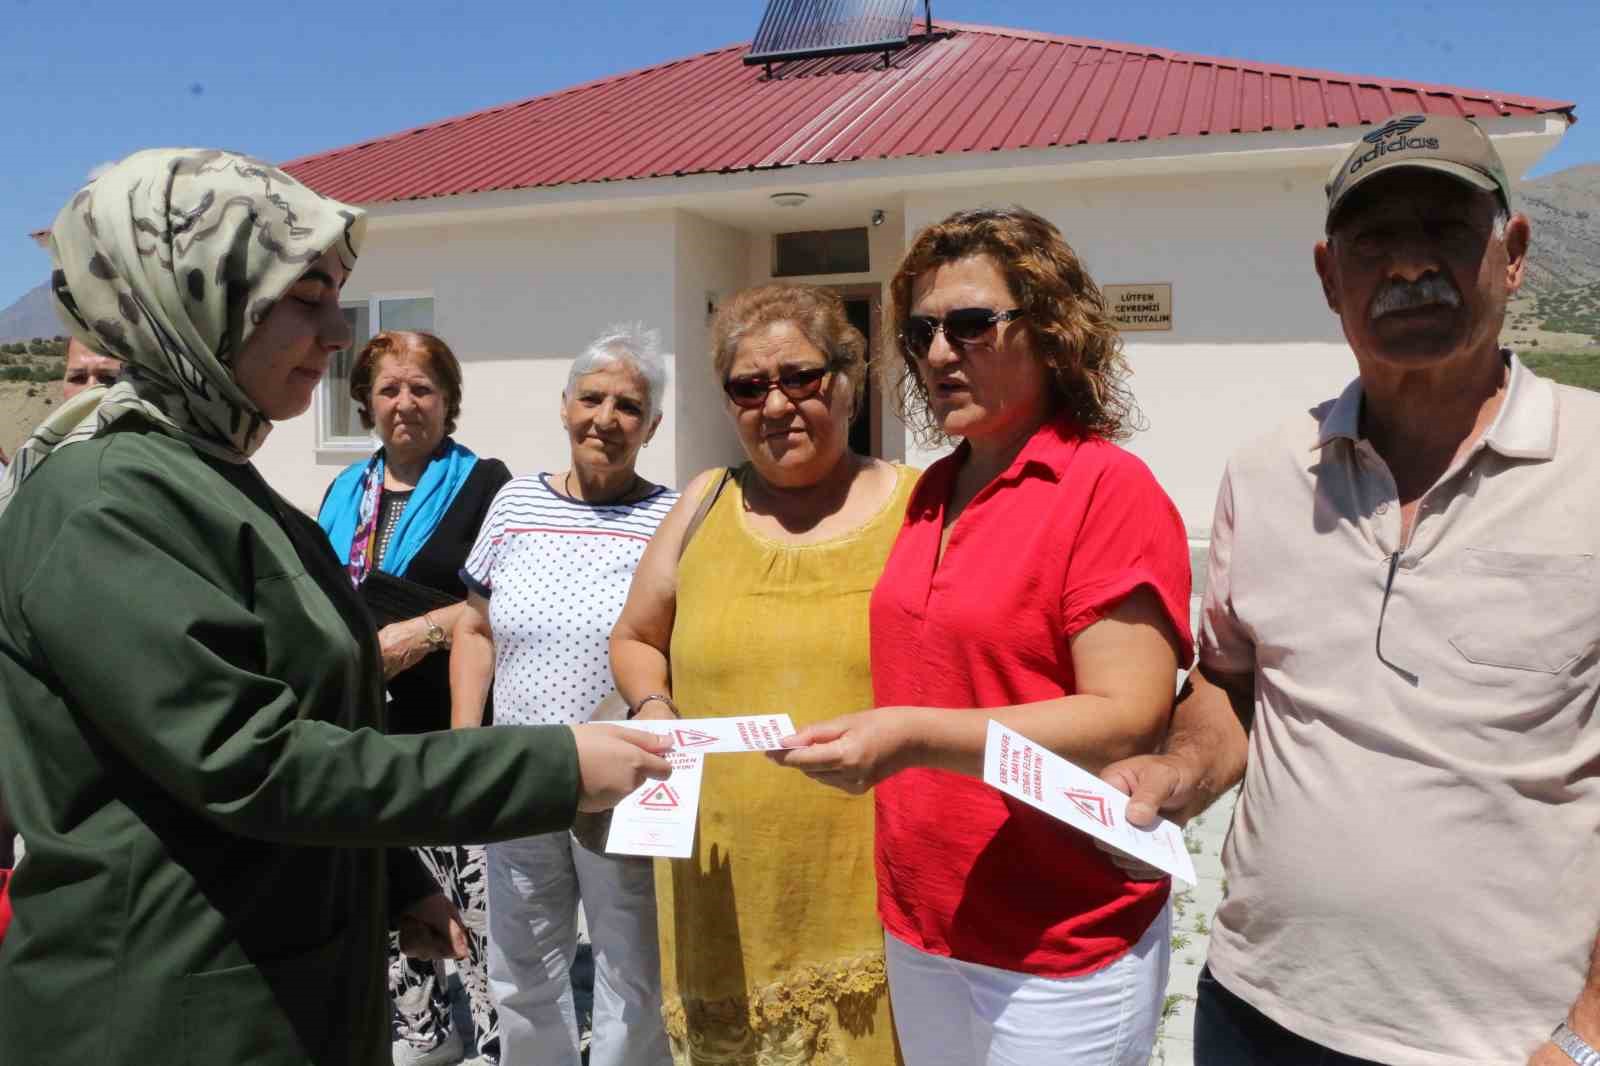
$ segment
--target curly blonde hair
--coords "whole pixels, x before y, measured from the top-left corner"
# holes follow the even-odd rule
[[[1110,440],[1123,440],[1142,427],[1143,418],[1126,383],[1130,371],[1123,353],[1120,334],[1108,315],[1100,290],[1056,226],[1029,210],[1015,206],[962,210],[918,232],[890,283],[887,329],[899,358],[884,358],[879,372],[901,418],[925,444],[949,440],[930,410],[928,388],[901,337],[901,327],[911,311],[913,285],[919,276],[944,264],[979,255],[989,256],[1002,272],[1019,308],[1025,312],[1018,322],[1028,330],[1038,357],[1050,371],[1050,409],[1068,414],[1084,432]]]

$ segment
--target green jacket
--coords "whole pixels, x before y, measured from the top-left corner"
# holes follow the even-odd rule
[[[0,521],[0,786],[28,847],[13,881],[14,922],[0,949],[0,1062],[56,1066],[261,1065],[376,1066],[390,1062],[385,966],[390,894],[403,906],[428,890],[419,865],[401,845],[507,839],[565,828],[574,818],[578,783],[575,744],[565,727],[502,728],[405,736],[385,736],[380,658],[372,622],[318,527],[270,492],[253,468],[212,461],[132,416],[95,440],[64,448],[31,477]]]

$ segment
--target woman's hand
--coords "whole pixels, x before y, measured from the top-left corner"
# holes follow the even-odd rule
[[[467,934],[458,909],[441,893],[434,893],[423,898],[405,909],[399,916],[399,936],[401,953],[411,958],[426,961],[449,958],[461,959],[466,957],[468,945]]]
[[[436,648],[426,640],[427,626],[423,619],[415,618],[392,623],[379,630],[379,635],[386,681],[414,665]]]
[[[919,734],[917,710],[913,708],[888,707],[851,714],[813,725],[782,741],[783,748],[767,753],[777,764],[800,770],[818,782],[855,794],[862,794],[889,776],[912,765]]]
[[[580,780],[579,811],[596,812],[610,809],[647,780],[663,780],[670,776],[672,766],[662,756],[673,747],[669,738],[651,733],[609,724],[592,723],[571,727],[577,746]]]

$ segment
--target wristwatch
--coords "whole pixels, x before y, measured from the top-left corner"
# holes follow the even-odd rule
[[[1560,1049],[1578,1066],[1600,1066],[1600,1052],[1575,1032],[1563,1020],[1551,1034],[1550,1042]]]
[[[437,650],[445,647],[447,638],[444,630],[427,615],[423,616],[425,627],[424,638],[432,650]]]

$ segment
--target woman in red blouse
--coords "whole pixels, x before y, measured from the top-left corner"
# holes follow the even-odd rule
[[[891,319],[898,328],[900,389],[912,424],[932,437],[961,443],[923,475],[871,603],[871,656],[876,708],[805,729],[778,760],[849,792],[876,787],[876,871],[896,1024],[907,1064],[1147,1063],[1164,994],[1168,958],[1167,881],[1132,880],[1085,836],[981,783],[987,719],[996,719],[1090,771],[1158,744],[1169,716],[1177,669],[1190,661],[1188,552],[1184,528],[1174,506],[1142,462],[1116,445],[1137,419],[1118,337],[1095,284],[1055,226],[1025,209],[961,211],[919,233],[891,283]]]

